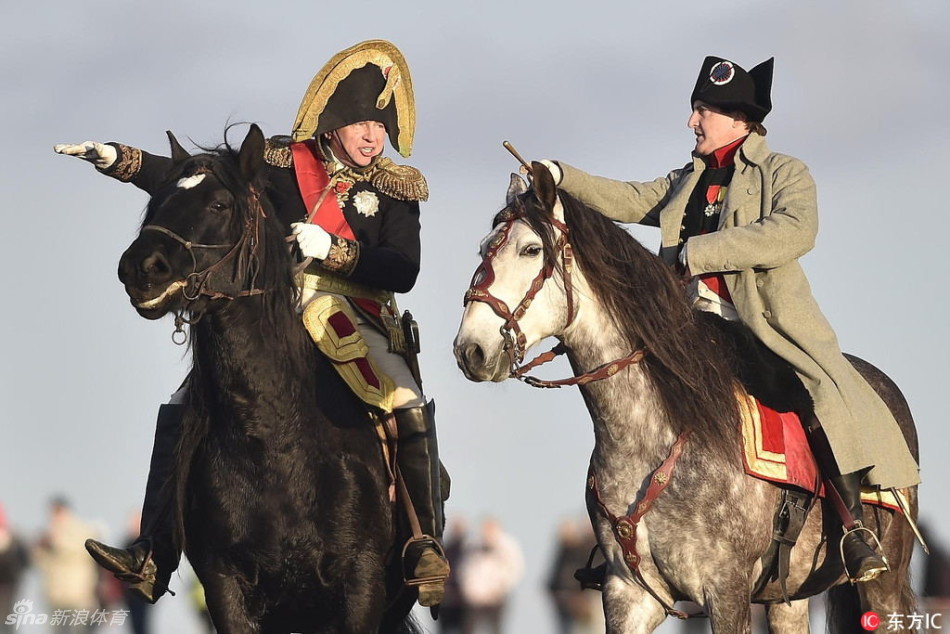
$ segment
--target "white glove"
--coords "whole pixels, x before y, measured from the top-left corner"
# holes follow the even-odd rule
[[[107,169],[113,165],[117,158],[117,151],[113,146],[91,141],[86,141],[80,144],[56,144],[53,149],[57,153],[76,156],[92,163],[99,169],[103,170]]]
[[[318,225],[298,222],[291,224],[292,232],[296,237],[300,249],[304,256],[322,260],[326,258],[329,253],[332,242],[331,235]]]

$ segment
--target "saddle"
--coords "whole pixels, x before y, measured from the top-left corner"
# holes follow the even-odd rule
[[[789,601],[785,583],[788,575],[790,554],[813,506],[825,494],[822,475],[801,421],[810,419],[814,413],[813,401],[791,366],[760,343],[745,326],[737,322],[730,322],[706,313],[699,318],[709,321],[725,354],[730,355],[738,378],[743,387],[736,395],[741,422],[743,464],[747,475],[771,482],[782,488],[781,498],[773,520],[773,535],[769,550],[762,558],[762,572],[754,587],[754,593],[761,591],[768,583],[776,580],[780,583],[784,600]],[[893,492],[868,489],[862,492],[862,502],[901,512],[901,506]]]

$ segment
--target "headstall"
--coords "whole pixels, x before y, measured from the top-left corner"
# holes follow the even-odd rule
[[[500,328],[500,333],[504,341],[504,348],[509,360],[509,377],[521,380],[534,387],[545,388],[557,388],[573,385],[581,385],[608,378],[630,365],[641,361],[645,356],[645,350],[639,348],[622,358],[603,364],[592,370],[572,377],[558,380],[544,380],[528,375],[529,371],[567,352],[566,348],[561,343],[522,366],[526,351],[526,338],[518,323],[524,315],[547,280],[553,276],[554,265],[546,263],[532,281],[525,295],[512,311],[505,302],[491,294],[488,289],[495,280],[493,261],[498,252],[507,244],[514,224],[526,216],[522,201],[518,199],[498,215],[498,221],[505,223],[492,238],[465,294],[463,305],[473,302],[481,302],[489,305],[504,322]],[[553,249],[560,252],[567,305],[566,329],[572,324],[576,315],[573,294],[572,274],[574,265],[573,250],[569,240],[569,227],[552,215],[546,219],[559,233]]]
[[[157,224],[148,224],[143,226],[140,232],[155,231],[163,234],[179,243],[191,257],[193,271],[184,277],[185,284],[181,293],[189,305],[204,295],[211,299],[232,299],[262,294],[265,290],[254,288],[251,281],[251,288],[230,294],[212,289],[210,285],[211,276],[222,266],[237,255],[243,246],[249,242],[251,250],[257,250],[259,243],[260,219],[266,216],[260,201],[260,193],[253,185],[249,185],[250,198],[253,214],[246,222],[241,236],[237,242],[224,244],[210,244],[196,243],[165,227]],[[196,324],[204,314],[203,310],[192,318],[185,318],[184,313],[186,308],[176,312],[175,329],[172,335],[172,340],[181,346],[185,341],[183,326]],[[199,249],[229,249],[220,259],[199,271],[195,252]],[[188,292],[189,284],[193,290]]]

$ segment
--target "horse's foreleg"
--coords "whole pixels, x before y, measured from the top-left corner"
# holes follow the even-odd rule
[[[723,579],[716,579],[716,586],[707,588],[705,592],[705,608],[710,620],[711,629],[714,634],[747,634],[751,633],[752,626],[750,597],[748,591],[750,584],[748,579],[737,578],[731,580]]]
[[[793,601],[790,606],[784,603],[768,604],[765,608],[769,634],[806,634],[810,631],[809,614],[809,603],[807,599]]]
[[[207,606],[217,634],[260,634],[260,624],[250,618],[246,607],[244,595],[234,576],[228,576],[212,573],[203,575],[199,578],[204,588]]]
[[[337,623],[326,628],[326,632],[337,634],[360,634],[377,631],[383,619],[383,605],[379,598],[385,596],[385,586],[379,573],[384,567],[381,557],[369,552],[363,552],[356,556],[353,564],[343,578],[344,595]]]
[[[663,621],[666,616],[664,609],[657,601],[631,579],[623,579],[614,575],[608,575],[603,590],[603,601],[607,634],[645,634],[653,632]]]

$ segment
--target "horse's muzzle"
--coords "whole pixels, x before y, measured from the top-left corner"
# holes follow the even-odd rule
[[[477,382],[488,381],[500,382],[508,378],[509,370],[507,363],[507,356],[503,354],[488,354],[479,343],[470,341],[466,342],[457,339],[454,346],[454,351],[458,367],[469,380]]]
[[[123,285],[133,307],[144,317],[151,319],[159,318],[170,310],[173,301],[177,301],[184,283],[176,272],[167,255],[159,248],[155,246],[149,247],[136,241],[123,254],[118,265],[118,278]]]

